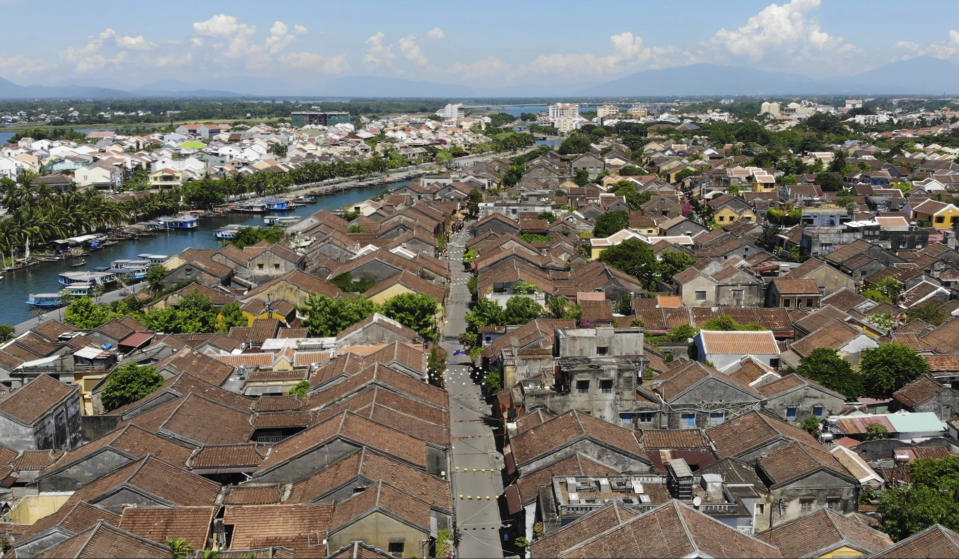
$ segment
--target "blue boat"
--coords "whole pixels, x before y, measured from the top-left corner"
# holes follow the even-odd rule
[[[235,239],[238,233],[242,228],[244,227],[236,224],[231,224],[220,228],[216,230],[214,234],[215,238],[222,240],[230,240]]]
[[[167,261],[169,257],[168,255],[156,254],[143,253],[138,255],[139,258],[147,261],[152,264],[162,264]]]
[[[63,297],[58,293],[31,293],[26,303],[31,306],[39,308],[56,308],[64,306]]]
[[[151,262],[147,260],[116,260],[112,262],[111,271],[117,274],[128,276],[135,280],[140,280],[145,279]]]
[[[115,283],[117,280],[116,273],[109,272],[63,272],[58,275],[58,281],[61,286],[68,287],[75,284],[82,284],[105,285]]]
[[[157,220],[163,228],[170,230],[190,230],[198,228],[199,220],[198,216],[186,214],[174,217],[161,217]]]
[[[93,296],[96,292],[96,286],[91,283],[77,283],[69,286],[61,291],[61,296],[68,300],[75,298],[86,296]]]
[[[294,209],[294,205],[287,199],[262,199],[261,201],[268,211],[289,211]]]

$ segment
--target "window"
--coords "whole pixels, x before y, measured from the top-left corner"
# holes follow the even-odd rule
[[[789,300],[791,299],[783,299],[782,302],[783,304],[783,308],[790,308],[791,301]]]
[[[812,298],[807,298],[806,302],[806,306],[811,308],[812,307],[814,306],[814,299]]]
[[[597,354],[600,355],[607,355],[609,350],[608,346],[597,346]]]
[[[801,298],[797,298],[796,301],[796,308],[799,309],[803,307],[803,302]]]
[[[801,511],[802,514],[808,513],[812,511],[812,507],[814,500],[812,499],[800,499]]]
[[[401,540],[399,541],[393,541],[391,540],[388,545],[388,553],[396,557],[402,557],[404,551],[405,545],[405,541]]]
[[[273,266],[275,270],[279,270],[280,266],[280,264],[278,263],[274,263]]]
[[[945,221],[945,220],[944,216],[938,216],[935,218],[935,222],[938,223],[944,223]]]
[[[613,380],[600,380],[600,386],[601,392],[606,393],[613,393]]]
[[[841,499],[833,497],[831,498],[827,498],[827,507],[832,510],[837,511],[841,511],[842,507],[841,503]]]
[[[779,369],[778,368],[780,365],[780,360],[777,358],[772,358],[774,359],[770,359],[770,367]]]
[[[263,270],[264,268],[264,264],[262,263],[258,263],[257,266],[259,270]]]
[[[744,295],[744,290],[742,289],[733,289],[732,292],[732,297],[735,299],[743,299]]]
[[[625,425],[629,425],[632,423],[633,419],[633,414],[631,413],[620,413],[620,419],[622,424]],[[640,416],[642,415],[641,413]]]
[[[590,384],[589,380],[576,380],[576,388],[578,393],[588,393],[589,389],[589,384]]]
[[[725,221],[725,217],[723,216],[718,216],[717,220],[719,221],[717,222],[723,222]]]
[[[797,416],[797,408],[795,407],[788,407],[786,411],[786,416],[788,420],[795,420]]]
[[[710,425],[719,425],[724,423],[724,411],[714,411],[710,413]]]
[[[655,412],[642,412],[638,414],[638,422],[642,424],[649,424],[653,423],[655,416]]]
[[[762,503],[757,503],[756,508],[756,513],[760,515],[764,514],[764,504]]]
[[[685,427],[696,427],[696,413],[683,413],[681,416],[681,425]]]
[[[704,290],[700,291],[696,291],[695,294],[696,301],[705,301],[706,299],[706,292],[707,291]]]
[[[823,417],[823,411],[824,411],[822,406],[814,406],[812,411],[813,415],[819,418]]]

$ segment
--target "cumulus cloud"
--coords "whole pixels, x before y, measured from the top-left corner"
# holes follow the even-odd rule
[[[398,41],[400,52],[404,58],[422,66],[426,66],[429,62],[418,42],[416,35],[409,35],[402,38]]]
[[[115,65],[127,59],[128,51],[148,51],[153,49],[158,45],[145,39],[142,34],[132,35],[123,35],[111,28],[108,28],[96,35],[90,36],[88,41],[84,46],[68,47],[64,53],[64,58],[75,65],[75,71],[79,73],[87,73],[98,70],[108,65]]]
[[[228,41],[224,43],[217,43],[217,45],[225,44],[227,48],[226,55],[232,58],[239,58],[249,56],[258,50],[250,44],[250,38],[256,33],[256,26],[242,23],[235,16],[224,14],[217,14],[204,21],[193,23],[194,31],[199,35]]]
[[[0,58],[0,75],[8,77],[20,77],[44,72],[49,69],[48,65],[38,60],[25,57],[20,55],[16,55],[8,58]]]
[[[363,61],[365,63],[377,66],[395,59],[395,55],[392,46],[385,43],[385,34],[381,31],[366,39],[367,51]]]
[[[585,75],[597,75],[615,73],[633,67],[638,63],[647,61],[656,54],[665,54],[667,50],[645,47],[643,38],[628,31],[609,36],[613,50],[611,54],[601,56],[589,53],[570,53],[562,54],[558,53],[541,55],[535,59],[526,67],[527,71],[539,73],[559,73]]]
[[[446,34],[445,34],[444,30],[437,26],[436,26],[427,33],[427,35],[430,39],[439,40],[445,38]]]
[[[276,21],[270,29],[270,35],[266,42],[266,49],[272,54],[276,54],[283,50],[293,42],[297,36],[307,33],[307,28],[298,24],[293,26],[292,29],[285,23],[281,21]]]
[[[744,58],[752,62],[757,62],[781,55],[808,58],[824,55],[831,55],[840,50],[847,52],[855,47],[849,44],[841,37],[835,36],[823,31],[817,22],[809,14],[820,6],[822,0],[794,0],[782,5],[774,3],[767,6],[754,16],[750,17],[744,25],[732,30],[721,28],[705,46],[709,48],[714,48],[738,58]]]
[[[932,57],[942,59],[953,59],[959,52],[959,31],[954,29],[950,29],[945,39],[934,41],[928,44],[924,45],[911,41],[899,41],[893,46],[901,53],[894,60],[905,60],[917,57]]]

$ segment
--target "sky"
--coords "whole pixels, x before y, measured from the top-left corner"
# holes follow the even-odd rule
[[[856,74],[888,63],[918,57],[932,57],[959,62],[959,1],[925,0],[921,3],[880,0],[705,1],[659,2],[612,0],[588,3],[559,0],[487,0],[483,2],[434,1],[306,0],[116,2],[107,0],[91,3],[56,0],[0,0],[0,17],[5,23],[0,49],[0,76],[19,84],[73,84],[128,88],[169,80],[210,87],[219,79],[245,77],[305,88],[348,76],[376,76],[476,86],[500,86],[602,82],[643,70],[707,63],[800,73],[818,78]]]

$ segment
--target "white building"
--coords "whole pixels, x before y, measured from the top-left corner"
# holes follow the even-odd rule
[[[465,110],[462,104],[448,104],[434,114],[448,120],[456,120],[465,117]]]
[[[582,119],[579,114],[579,105],[568,103],[557,103],[548,106],[548,118],[553,127],[554,127],[562,133],[567,133],[580,127]]]
[[[763,102],[761,106],[760,115],[765,114],[770,114],[774,116],[779,116],[781,111],[779,103],[773,102]]]
[[[608,116],[616,116],[620,113],[620,109],[618,105],[607,104],[597,107],[597,116],[600,118],[604,118]]]

